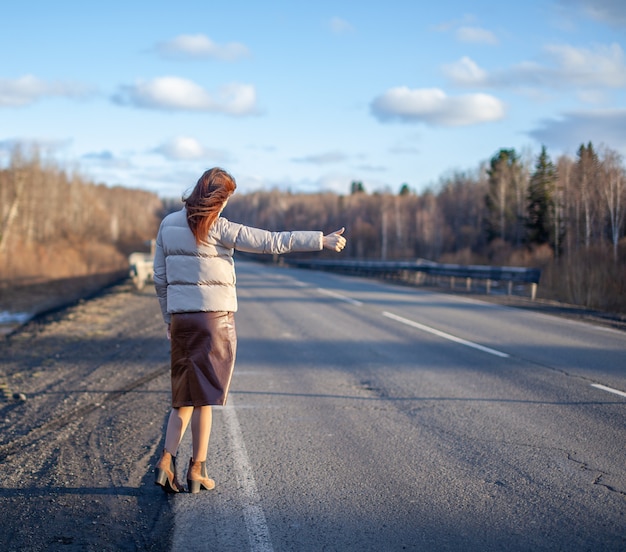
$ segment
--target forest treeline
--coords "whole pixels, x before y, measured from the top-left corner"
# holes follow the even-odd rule
[[[155,236],[162,214],[162,203],[156,194],[144,191],[96,184],[77,174],[70,174],[53,163],[42,159],[37,149],[27,150],[21,146],[12,150],[8,166],[0,171],[0,283],[25,283],[106,273],[120,273],[128,269],[127,255],[134,250],[147,250],[145,243]]]
[[[622,158],[610,148],[597,149],[590,143],[581,145],[575,157],[562,156],[553,162],[545,148],[533,158],[510,149],[502,149],[473,171],[449,173],[432,189],[417,193],[407,184],[401,184],[398,191],[367,191],[361,181],[346,182],[346,194],[328,192],[309,194],[273,190],[233,195],[224,214],[233,221],[273,230],[298,229],[321,229],[328,232],[345,225],[348,244],[341,258],[402,260],[424,258],[435,261],[468,264],[531,266],[543,269],[537,296],[597,308],[626,312],[626,176]],[[146,241],[155,237],[162,215],[181,206],[179,199],[163,200],[151,192],[96,184],[44,160],[37,154],[16,147],[6,168],[0,170],[0,279],[49,279],[126,269],[129,252],[146,249]],[[182,189],[194,183],[181,183]]]
[[[344,258],[402,260],[420,258],[441,262],[538,267],[543,270],[538,296],[596,308],[626,311],[626,177],[622,157],[608,147],[598,152],[590,142],[581,145],[574,159],[564,155],[553,162],[545,148],[534,158],[523,157],[513,149],[500,149],[490,160],[471,172],[456,172],[442,178],[437,187],[418,194],[404,183],[396,194],[390,191],[369,193],[360,181],[353,181],[346,196],[332,193],[296,194],[274,190],[232,196],[224,215],[236,221],[269,229],[321,229],[331,231],[345,225],[347,241]]]

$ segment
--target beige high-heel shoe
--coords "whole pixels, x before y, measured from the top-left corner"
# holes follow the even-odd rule
[[[175,458],[166,450],[164,450],[162,456],[155,469],[155,485],[160,485],[165,493],[178,493],[184,490],[182,486],[177,479],[176,471]]]
[[[201,492],[199,490],[212,490],[215,486],[215,480],[208,478],[206,470],[206,461],[194,461],[190,459],[187,477],[188,491],[193,494]]]

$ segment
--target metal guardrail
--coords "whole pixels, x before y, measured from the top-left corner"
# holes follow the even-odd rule
[[[324,270],[362,276],[396,279],[416,284],[425,284],[427,276],[449,278],[450,287],[455,288],[457,278],[465,281],[466,290],[471,291],[474,281],[485,281],[486,293],[490,293],[493,282],[508,282],[508,295],[512,294],[514,284],[529,284],[531,299],[535,300],[537,287],[541,274],[540,269],[532,268],[476,265],[443,264],[420,259],[416,261],[380,261],[300,259],[283,257],[280,262],[301,268]],[[144,253],[134,252],[129,257],[129,274],[138,290],[144,289],[145,284],[153,281],[153,253]]]
[[[512,294],[513,284],[529,284],[531,289],[531,299],[535,299],[537,286],[542,272],[535,268],[474,265],[444,264],[423,260],[418,260],[413,262],[393,261],[329,260],[307,259],[293,259],[289,258],[284,260],[285,263],[297,267],[346,273],[355,275],[388,278],[409,281],[413,283],[425,283],[425,276],[442,277],[450,278],[450,287],[454,288],[457,278],[465,281],[466,290],[471,290],[473,282],[477,280],[485,282],[486,292],[490,294],[492,282],[508,282],[508,295]]]

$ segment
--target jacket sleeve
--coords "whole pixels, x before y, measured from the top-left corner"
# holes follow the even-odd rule
[[[166,269],[165,256],[162,241],[161,227],[157,235],[156,244],[153,267],[154,273],[153,279],[154,279],[155,288],[164,321],[167,325],[170,323],[171,317],[167,310],[167,287],[168,285]]]
[[[220,219],[223,225],[222,243],[228,247],[239,251],[252,253],[281,254],[290,252],[319,251],[323,249],[323,234],[319,231],[297,231],[273,232],[230,222],[225,219]]]

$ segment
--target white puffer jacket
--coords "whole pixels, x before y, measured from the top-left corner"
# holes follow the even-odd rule
[[[198,246],[187,222],[186,208],[166,216],[161,223],[157,237],[154,261],[154,282],[164,321],[169,324],[172,312],[227,311],[233,312],[237,311],[236,280],[233,257],[234,250],[246,252],[276,254],[300,251],[320,251],[323,247],[323,233],[316,231],[271,232],[231,222],[222,217],[218,218],[209,233],[207,242]]]

